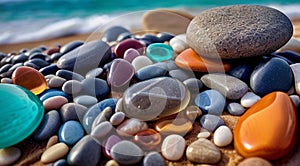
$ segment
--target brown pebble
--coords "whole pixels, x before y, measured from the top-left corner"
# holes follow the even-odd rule
[[[185,110],[186,115],[188,119],[194,121],[194,120],[202,115],[202,111],[201,110],[198,106],[192,105],[190,106],[188,106]]]
[[[46,111],[53,110],[59,110],[64,104],[68,103],[68,101],[65,97],[61,96],[53,96],[55,97],[51,97],[47,99],[43,102],[44,107]]]
[[[46,148],[47,149],[54,145],[58,143],[58,136],[54,135],[55,136],[50,137],[47,143]]]
[[[240,163],[239,164],[238,166],[272,166],[272,164],[268,161],[262,158],[258,157],[249,157],[251,158],[247,158]]]

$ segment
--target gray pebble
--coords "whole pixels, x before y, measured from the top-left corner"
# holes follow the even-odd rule
[[[151,152],[150,152],[144,157],[143,162],[143,166],[165,166],[166,164],[164,158],[157,152],[153,151]]]
[[[74,103],[67,103],[62,106],[60,110],[60,115],[63,123],[69,120],[74,120],[79,121],[81,122],[85,113],[86,113],[88,108],[82,105]]]
[[[111,154],[112,158],[118,162],[118,163],[126,165],[130,165],[137,164],[142,160],[144,153],[141,148],[132,142],[125,140],[123,140],[114,145],[111,150]]]
[[[85,95],[81,95],[76,97],[72,100],[76,103],[82,105],[88,108],[92,106],[98,102],[97,98],[93,97],[94,96]]]
[[[65,93],[70,94],[77,94],[82,90],[82,86],[81,82],[80,82],[76,80],[70,80],[66,82],[65,82],[62,87],[62,89]]]
[[[245,109],[241,104],[237,103],[233,103],[235,102],[228,104],[227,107],[228,112],[232,115],[236,115],[237,116],[242,115],[245,111]]]
[[[214,115],[206,114],[207,115],[203,115],[200,119],[200,122],[201,126],[211,132],[212,132],[217,128],[220,126],[225,124],[224,120],[218,116]]]
[[[122,112],[116,112],[116,113],[112,115],[110,119],[110,123],[113,125],[118,125],[122,123],[123,122],[125,118],[125,114]]]

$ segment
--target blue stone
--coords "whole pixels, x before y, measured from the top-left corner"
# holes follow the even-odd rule
[[[165,166],[166,164],[164,158],[157,152],[156,152],[152,151],[154,152],[150,152],[144,157],[143,162],[143,166]]]
[[[284,57],[295,63],[300,63],[300,54],[296,52],[288,50],[287,51],[277,52],[276,53],[276,54]]]
[[[138,80],[142,81],[158,77],[161,77],[166,75],[168,71],[164,68],[160,67],[157,65],[148,65],[150,66],[146,66],[138,70],[135,75]]]
[[[57,96],[61,96],[65,97],[69,100],[70,100],[70,96],[62,91],[55,89],[48,89],[46,90],[40,94],[38,95],[41,101],[43,102],[47,99],[51,97]]]
[[[43,119],[39,126],[38,127],[35,131],[33,135],[34,135],[34,139],[38,141],[42,141],[48,139],[56,133],[60,126],[60,118],[59,114],[56,110],[52,110],[45,114]]]
[[[7,64],[3,65],[0,69],[0,74],[1,74],[8,71],[13,65],[11,64]]]
[[[35,53],[29,56],[28,59],[28,60],[35,59],[39,59],[46,60],[46,62],[49,57],[48,55],[43,54],[39,52],[38,52],[36,53]]]
[[[80,81],[84,80],[84,77],[83,76],[79,74],[68,70],[64,70],[62,69],[63,70],[58,70],[56,73],[56,75],[62,78],[65,78],[67,80],[75,80]]]
[[[73,145],[83,137],[85,133],[84,132],[82,125],[79,122],[71,120],[66,122],[60,127],[58,134],[59,141],[65,143],[70,146]]]
[[[82,124],[87,133],[90,133],[91,131],[92,125],[97,116],[107,107],[109,107],[113,110],[112,111],[114,115],[115,111],[116,104],[118,100],[113,98],[109,98],[101,101],[90,108],[88,110],[85,114],[83,118]]]
[[[239,65],[235,67],[229,71],[229,75],[230,75],[239,79],[245,82],[245,83],[249,83],[250,77],[253,70],[252,67],[246,64],[243,64]]]
[[[177,69],[169,71],[168,75],[169,73],[169,77],[170,76],[173,78],[175,78],[181,81],[182,82],[190,78],[191,78],[195,77],[194,73],[191,71],[184,70],[180,69]]]
[[[257,95],[262,96],[274,91],[280,91],[287,92],[290,88],[292,86],[293,80],[293,75],[290,67],[288,63],[281,59],[277,58],[273,58],[265,62],[261,62],[254,70],[250,78],[250,85],[252,89]]]
[[[70,42],[65,45],[62,47],[61,46],[60,52],[62,55],[67,53],[84,44],[84,42],[79,40],[75,40],[75,41]]]
[[[226,102],[226,100],[224,96],[219,92],[215,90],[206,90],[197,95],[195,99],[195,105],[196,105],[205,113],[217,115],[221,115],[224,109]]]
[[[219,117],[219,116],[209,114],[205,114],[207,115],[203,115],[200,119],[200,122],[201,126],[211,132],[212,132],[217,128],[222,125],[226,125],[225,124],[224,120]]]
[[[227,109],[230,114],[233,115],[237,115],[237,116],[241,115],[246,111],[245,109],[241,104],[237,103],[231,103],[227,105]]]
[[[81,95],[89,95],[95,97],[99,99],[103,99],[103,98],[107,97],[110,92],[110,89],[106,81],[102,79],[96,78],[86,78],[81,82],[82,84],[82,88]]]
[[[50,63],[44,60],[37,58],[29,60],[26,62],[32,63],[38,66],[40,67],[38,68],[42,68],[47,66],[51,64]]]
[[[54,166],[67,166],[67,164],[68,164],[66,159],[59,159],[61,160],[57,160],[53,165]]]
[[[104,31],[102,39],[102,41],[106,42],[110,42],[115,41],[117,40],[120,34],[126,33],[130,33],[127,29],[121,26],[115,26],[111,27]]]
[[[43,74],[44,76],[52,74],[55,74],[59,69],[56,64],[50,64],[50,65],[43,68],[39,69],[39,72]]]
[[[162,33],[158,33],[157,36],[159,38],[160,42],[170,41],[174,36],[175,35],[167,32],[160,32]]]
[[[199,93],[200,89],[202,89],[203,85],[202,81],[196,78],[191,78],[187,79],[184,81],[183,82],[188,88],[190,91],[190,92],[195,94]]]

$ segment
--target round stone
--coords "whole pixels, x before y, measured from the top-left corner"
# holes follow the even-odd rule
[[[185,118],[179,117],[175,118],[165,118],[158,120],[155,124],[155,129],[162,134],[166,135],[170,134],[174,134],[185,135],[193,129],[193,125],[191,121]]]
[[[48,87],[51,88],[57,88],[62,87],[62,86],[66,81],[66,79],[56,76],[52,77],[48,82],[47,80],[48,84]]]
[[[197,95],[202,88],[203,86],[203,83],[201,82],[202,81],[196,78],[190,78],[188,79],[187,79],[184,81],[183,82],[188,88],[191,93],[194,94],[196,93]]]
[[[68,103],[64,105],[63,105],[60,110],[60,114],[62,122],[65,122],[69,120],[74,120],[79,121],[81,122],[85,113],[87,112],[88,108],[79,104],[73,103]]]
[[[103,73],[103,69],[99,67],[100,68],[97,68],[93,69],[86,73],[85,77],[88,78],[93,78],[98,77]]]
[[[241,99],[241,105],[244,107],[248,108],[255,104],[255,103],[261,99],[262,98],[258,96],[252,92],[247,92]]]
[[[69,147],[64,143],[58,143],[54,145],[47,149],[46,150],[42,155],[41,157],[41,161],[44,163],[50,163],[58,160],[59,159],[63,158],[69,151]]]
[[[109,28],[104,31],[102,38],[103,41],[108,42],[116,41],[118,37],[120,34],[129,32],[128,30],[121,26],[113,26]]]
[[[28,90],[17,85],[7,84],[0,84],[0,120],[1,124],[0,141],[0,148],[8,147],[20,142],[32,134],[34,130],[38,127],[43,118],[44,113],[44,109],[42,104],[38,98],[33,93]]]
[[[34,135],[34,139],[38,141],[40,141],[45,140],[49,138],[56,133],[59,128],[60,124],[60,118],[59,114],[56,110],[52,110],[45,114],[42,121],[36,130],[35,129]]]
[[[111,156],[111,148],[117,143],[121,141],[121,138],[119,136],[115,135],[112,135],[108,137],[106,141],[103,142],[104,148],[102,149],[105,156],[109,159],[113,158]]]
[[[171,59],[174,53],[174,52],[171,46],[168,45],[163,43],[153,43],[148,46],[146,50],[146,55],[154,62],[158,62],[162,61],[169,60]]]
[[[111,123],[107,121],[103,122],[98,125],[92,130],[91,135],[92,136],[97,140],[100,142],[102,139],[103,138],[111,131],[113,127]]]
[[[137,71],[135,75],[138,80],[142,81],[147,80],[158,77],[162,77],[166,75],[168,71],[164,68],[158,65],[154,64],[153,65],[149,65],[142,68]]]
[[[144,51],[144,47],[145,47],[140,41],[133,39],[127,39],[123,41],[122,41],[116,45],[114,49],[114,54],[115,52],[116,57],[121,58],[123,58],[125,51],[130,48],[133,48],[137,50],[142,54]]]
[[[141,55],[140,54],[136,49],[130,48],[126,50],[124,54],[124,57],[122,57],[130,63],[137,57]]]
[[[112,147],[111,151],[111,155],[114,160],[121,164],[128,165],[133,165],[139,163],[142,159],[144,155],[143,153],[144,153],[141,148],[132,142],[125,140],[124,140],[117,143]]]
[[[52,135],[54,136],[51,136],[47,142],[46,149],[47,149],[54,145],[58,143],[59,139],[58,141],[58,136],[56,135]]]
[[[185,50],[186,49],[190,48],[189,47],[186,41],[186,34],[180,34],[175,36],[170,40],[169,45],[170,43],[170,45],[176,53],[179,53]]]
[[[71,120],[66,122],[60,127],[58,134],[58,135],[60,142],[66,143],[68,145],[73,145],[78,141],[84,136],[84,132],[83,128],[80,123],[76,121]]]
[[[115,126],[118,125],[123,122],[125,118],[125,114],[122,112],[116,112],[116,113],[112,115],[110,119],[110,123]]]
[[[227,108],[228,112],[232,115],[234,115],[238,116],[243,114],[246,110],[241,104],[232,102],[233,103],[229,103],[227,106]]]
[[[44,102],[43,100],[43,104],[45,111],[54,110],[59,110],[64,104],[68,103],[68,99],[62,96],[53,96],[55,97],[51,97],[47,99]]]
[[[187,159],[191,161],[196,163],[207,164],[214,164],[218,163],[221,159],[221,153],[219,149],[212,143],[208,140],[203,138],[199,138],[199,139],[188,146],[186,152]]]
[[[123,104],[124,112],[127,117],[140,119],[143,120],[152,120],[157,119],[171,115],[177,113],[185,108],[189,102],[190,98],[190,94],[188,90],[184,84],[178,80],[166,77],[161,77],[163,78],[158,78],[152,79],[135,84],[130,87],[125,91],[123,99]]]
[[[219,116],[209,114],[205,114],[207,115],[203,115],[200,119],[200,122],[201,126],[211,132],[212,132],[217,128],[222,125],[226,125],[225,124],[224,120],[219,117]]]
[[[83,76],[77,73],[67,70],[66,70],[60,69],[62,70],[58,70],[56,73],[56,75],[67,80],[74,80],[81,81],[85,78]]]
[[[232,58],[249,57],[258,56],[274,52],[288,42],[293,33],[293,27],[289,18],[278,10],[269,7],[256,5],[233,5],[235,6],[216,7],[202,12],[192,20],[187,29],[186,36],[187,34],[187,42],[199,55],[214,58],[225,58],[227,59]]]
[[[203,128],[202,127],[200,131],[197,135],[197,138],[206,138],[210,137],[211,133],[207,130]]]
[[[217,91],[212,89],[213,90],[207,90],[202,92],[196,96],[195,101],[195,105],[196,105],[205,113],[216,115],[221,115],[224,109],[226,102],[226,101],[224,97],[221,93]]]
[[[175,134],[171,134],[173,135],[168,135],[163,141],[161,148],[162,155],[167,159],[173,161],[180,160],[183,155],[185,151],[185,148],[186,144],[185,140],[182,136]]]
[[[107,166],[119,166],[119,164],[114,160],[110,160],[104,165]]]
[[[149,65],[153,64],[153,62],[146,56],[139,56],[135,58],[131,63],[133,66],[135,70],[136,71],[137,71],[142,68]]]
[[[221,147],[229,145],[232,141],[233,139],[233,135],[229,127],[228,127],[224,125],[219,127],[218,127],[214,133],[214,139],[213,137],[214,142],[217,146]]]
[[[110,92],[110,89],[106,81],[102,79],[96,78],[86,78],[81,82],[82,86],[82,89],[81,94],[84,95],[89,95],[97,98],[98,99],[102,99],[106,97],[107,97]]]
[[[73,94],[73,95],[77,94],[82,90],[82,86],[81,82],[80,82],[76,80],[71,80],[67,81],[63,84],[62,89],[65,93],[69,94]]]
[[[0,165],[4,166],[6,165],[10,165],[17,161],[21,156],[21,150],[19,148],[15,147],[6,147],[8,148],[0,149]]]
[[[157,152],[151,151],[153,152],[150,152],[144,157],[143,162],[143,166],[165,166],[166,164],[164,158]]]

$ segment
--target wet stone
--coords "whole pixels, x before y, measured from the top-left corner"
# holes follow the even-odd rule
[[[114,52],[117,58],[123,58],[125,51],[130,48],[133,48],[139,51],[141,55],[144,51],[144,47],[145,47],[142,43],[137,40],[133,39],[127,39],[123,41],[122,41],[115,46]]]
[[[47,142],[46,149],[47,149],[54,145],[58,143],[59,139],[58,141],[58,136],[56,135],[54,135],[50,137]]]
[[[213,137],[214,144],[218,146],[219,147],[223,147],[229,145],[233,140],[233,135],[230,128],[224,125],[223,125],[219,127],[218,127],[214,133],[214,139]]]
[[[157,152],[151,151],[153,152],[150,152],[144,157],[143,162],[143,166],[165,166],[166,164],[163,157]]]
[[[161,142],[161,137],[160,133],[152,129],[145,129],[147,130],[139,131],[139,132],[135,134],[134,138],[134,142],[141,146],[141,148],[148,150],[154,149],[154,148],[158,147],[158,146]]]
[[[113,146],[111,150],[111,154],[112,158],[118,162],[118,163],[128,165],[133,165],[139,163],[142,159],[144,155],[142,149],[135,144],[129,141],[125,140],[124,140],[117,143]]]
[[[52,110],[45,114],[42,121],[37,129],[35,130],[34,135],[34,139],[38,141],[40,141],[45,140],[49,138],[56,133],[60,126],[60,118],[59,114],[56,110]]]
[[[138,83],[133,85],[126,90],[124,94],[123,100],[123,104],[124,112],[127,117],[140,119],[141,120],[152,120],[157,119],[177,113],[185,108],[189,102],[190,98],[190,94],[188,90],[185,85],[178,80],[166,77],[161,78],[157,78],[144,81]]]
[[[41,59],[36,58],[34,59],[28,60],[27,62],[30,63],[34,64],[34,65],[38,66],[39,69],[47,66],[51,64],[50,63],[46,61]],[[26,65],[26,63],[25,61],[24,65]]]
[[[68,145],[73,145],[83,137],[85,133],[84,132],[83,128],[80,123],[76,121],[71,120],[66,122],[59,128],[58,135],[60,142],[66,143]]]
[[[207,115],[203,115],[200,119],[200,122],[201,126],[211,132],[212,132],[217,128],[220,126],[225,124],[224,120],[219,117],[219,116],[209,114],[205,114]]]
[[[136,49],[130,48],[128,49],[124,52],[124,57],[123,58],[130,63],[137,57],[140,56],[139,50],[138,52]]]
[[[251,74],[253,70],[253,68],[249,65],[245,64],[241,64],[230,70],[228,74],[237,78],[245,82],[245,83],[249,83]]]
[[[68,99],[70,99],[70,96],[64,92],[56,89],[48,89],[46,90],[42,93],[39,95],[40,100],[43,102],[49,98],[56,96],[62,96]]]
[[[43,100],[43,104],[45,111],[54,110],[59,110],[64,104],[68,103],[68,99],[62,96],[54,96],[52,97],[51,97],[47,99],[44,102]]]
[[[189,48],[189,47],[186,41],[186,34],[181,34],[174,36],[170,41],[170,45],[173,49],[175,52],[179,53],[183,51],[188,48]]]
[[[84,42],[79,40],[75,40],[75,41],[70,42],[66,44],[62,47],[61,46],[60,52],[61,54],[65,54],[80,46],[84,44]]]
[[[125,114],[122,112],[117,112],[113,114],[110,119],[110,123],[113,125],[118,125],[123,122],[125,118]]]
[[[163,43],[154,43],[149,45],[146,50],[146,55],[154,62],[159,62],[171,59],[174,53],[174,52],[171,46],[168,45]]]
[[[176,134],[172,134],[172,135],[167,136],[163,141],[161,148],[162,155],[167,159],[173,161],[179,160],[184,154],[185,150],[186,143],[184,138],[181,136]]]
[[[63,158],[69,151],[69,147],[64,143],[58,143],[54,145],[47,149],[46,150],[42,155],[41,157],[41,161],[44,163],[50,163],[58,160],[59,159]]]
[[[58,88],[63,86],[63,85],[66,81],[66,79],[56,76],[54,77],[52,77],[48,82],[47,80],[48,84],[48,87],[51,88]]]
[[[169,77],[170,76],[173,78],[180,80],[182,82],[190,78],[194,78],[195,76],[193,72],[185,70],[180,69],[177,69],[169,71],[168,75],[169,73]]]
[[[193,125],[191,121],[185,118],[177,117],[173,119],[171,118],[164,119],[158,120],[155,124],[155,129],[162,134],[166,135],[171,134],[178,134],[183,136],[185,135],[193,129]]]
[[[119,164],[114,160],[110,160],[104,165],[107,166],[119,166]]]
[[[119,35],[123,33],[129,33],[129,32],[126,28],[119,26],[114,26],[112,27],[111,27],[105,30],[102,37],[102,41],[106,42],[110,42],[115,41],[117,40]]]
[[[5,149],[0,149],[0,165],[4,166],[6,165],[10,165],[16,162],[21,156],[21,150],[19,148],[11,146],[12,147],[3,148]]]
[[[131,64],[132,64],[135,70],[136,71],[137,71],[142,68],[149,65],[153,64],[153,62],[146,56],[139,56],[137,57],[133,60]]]
[[[290,95],[290,97],[294,104],[297,109],[298,105],[299,107],[300,99],[298,95]]]
[[[113,113],[111,108],[110,107],[106,107],[100,114],[98,114],[94,121],[93,121],[91,130],[93,130],[100,124],[104,122],[108,121]]]
[[[227,106],[227,109],[230,114],[233,115],[238,116],[243,114],[246,110],[242,105],[238,103],[232,102],[233,103],[229,103]]]
[[[247,92],[241,99],[241,105],[247,108],[251,107],[253,105],[262,98],[258,96],[252,92]]]
[[[105,121],[99,124],[94,128],[92,129],[91,136],[92,136],[100,142],[102,141],[102,137],[103,138],[111,131],[113,127],[111,123],[107,121]]]
[[[196,78],[190,78],[183,81],[183,82],[187,87],[191,93],[199,93],[199,92],[202,88],[203,87],[203,83],[201,82],[202,81]]]
[[[68,163],[66,159],[60,159],[56,161],[53,163],[53,166],[66,166]]]
[[[106,97],[110,92],[110,89],[106,81],[102,79],[96,78],[86,78],[81,82],[82,86],[82,89],[81,94],[86,95],[88,95],[96,97],[98,99],[102,99]]]
[[[43,74],[45,76],[51,74],[55,74],[59,69],[56,64],[50,64],[50,65],[40,69],[39,68],[39,72]]]
[[[98,77],[103,73],[103,69],[101,68],[97,68],[93,69],[86,73],[85,77],[88,78],[93,78]]]

